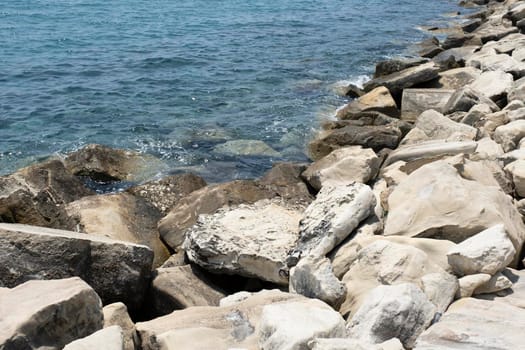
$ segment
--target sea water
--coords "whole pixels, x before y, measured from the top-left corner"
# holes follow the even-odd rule
[[[2,0],[0,4],[0,175],[53,155],[68,153],[92,142],[135,150],[159,157],[164,165],[159,175],[181,171],[192,171],[204,175],[210,182],[259,176],[276,161],[306,161],[305,146],[323,119],[332,117],[337,107],[347,102],[336,90],[348,82],[360,83],[373,74],[375,62],[394,56],[409,56],[414,54],[411,44],[430,35],[418,29],[418,25],[441,25],[450,19],[444,14],[459,11],[455,1],[386,0],[103,0]],[[260,140],[276,151],[247,155],[224,152],[216,146],[232,140]]]

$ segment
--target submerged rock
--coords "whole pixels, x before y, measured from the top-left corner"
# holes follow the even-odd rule
[[[226,155],[233,156],[255,156],[276,157],[280,157],[280,153],[275,150],[265,143],[265,142],[257,140],[232,140],[218,145],[214,148],[214,152]]]

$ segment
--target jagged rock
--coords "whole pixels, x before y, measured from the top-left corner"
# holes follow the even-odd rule
[[[467,33],[470,33],[476,29],[483,23],[481,19],[479,18],[475,18],[465,22],[461,23],[460,25],[462,30]]]
[[[231,140],[221,144],[217,145],[213,150],[213,152],[226,155],[233,156],[255,156],[276,157],[280,157],[281,154],[264,142],[259,140]]]
[[[309,341],[318,337],[341,337],[346,334],[345,323],[344,319],[336,312],[328,308],[320,302],[315,303],[313,302],[309,305],[297,301],[284,303],[267,305],[263,308],[258,331],[259,339],[258,341],[260,350],[290,350],[306,348]]]
[[[481,273],[486,273],[492,275],[506,267],[511,263],[516,253],[515,249],[512,242],[508,237],[506,232],[504,226],[501,224],[489,228],[465,240],[450,250],[447,254],[448,261],[454,272],[459,276]]]
[[[173,175],[163,178],[160,180],[148,182],[144,184],[132,187],[127,190],[129,193],[142,198],[160,211],[164,215],[182,198],[194,191],[206,186],[206,182],[200,177],[190,173],[187,174]]]
[[[408,68],[401,71],[377,78],[373,79],[365,84],[364,85],[364,91],[370,91],[380,86],[385,86],[394,97],[400,96],[403,89],[411,87],[417,84],[426,82],[434,79],[438,77],[439,68],[432,62],[430,62],[417,66]]]
[[[417,286],[411,283],[403,283],[390,286],[379,286],[372,290],[363,304],[348,323],[350,337],[359,339],[374,344],[381,343],[395,337],[399,339],[405,347],[412,348],[418,336],[430,325],[436,310],[434,306]]]
[[[471,87],[466,86],[460,89],[459,89],[452,95],[444,108],[445,114],[447,114],[459,111],[463,111],[467,112],[474,106],[478,104],[484,104],[488,105],[493,112],[499,111],[499,107],[491,100],[485,96],[481,93],[472,89]]]
[[[168,249],[161,240],[157,228],[157,223],[161,216],[157,209],[149,204],[145,200],[127,193],[120,193],[116,194],[89,196],[68,204],[66,210],[73,223],[68,229],[86,233],[103,235],[112,239],[146,245],[154,251],[154,266],[158,268],[170,255]]]
[[[68,154],[63,161],[67,169],[74,175],[88,177],[96,181],[122,181],[122,180],[139,182],[153,177],[164,165],[159,159],[152,156],[128,150],[115,149],[105,146],[97,144],[90,144],[79,150]]]
[[[70,221],[62,205],[94,193],[85,187],[82,182],[66,170],[63,164],[57,160],[50,161],[23,168],[10,175],[0,177],[0,222],[19,223],[58,228],[68,226]]]
[[[482,70],[483,71],[501,71],[512,74],[515,79],[519,79],[525,75],[525,64],[516,60],[507,54],[497,54],[494,49],[493,51],[487,50],[477,54],[472,55],[466,62],[466,66],[474,67]]]
[[[0,300],[0,348],[5,350],[32,349],[49,349],[58,350],[71,341],[88,335],[102,328],[103,323],[102,304],[100,299],[93,289],[78,277],[66,279],[43,281],[29,281],[2,293]]]
[[[375,177],[379,169],[380,161],[374,151],[370,149],[364,149],[360,146],[350,146],[335,150],[328,155],[316,161],[305,170],[302,175],[314,189],[319,190],[324,186],[328,185],[347,184],[355,181],[363,183],[367,183]]]
[[[392,116],[399,116],[399,111],[397,106],[388,89],[382,86],[381,86],[374,89],[338,110],[336,116],[340,119],[353,119],[354,116],[364,112],[376,111]]]
[[[0,224],[0,286],[13,287],[30,279],[56,279],[77,276],[82,278],[93,287],[105,304],[120,301],[125,303],[131,308],[136,308],[141,305],[149,280],[153,257],[153,253],[148,247],[109,239],[105,237],[17,224]]]
[[[452,69],[460,68],[464,66],[466,61],[477,51],[479,47],[474,45],[465,46],[456,48],[452,48],[444,51],[439,54],[433,58],[433,61],[440,66]]]
[[[503,148],[506,153],[516,148],[522,138],[525,137],[525,120],[517,120],[507,124],[499,126],[495,129],[494,136],[494,140],[500,144]]]
[[[338,186],[327,186],[323,187],[312,204],[304,211],[299,228],[300,236],[294,249],[290,254],[288,261],[289,265],[294,266],[300,257],[310,256],[315,257],[323,257],[346,238],[364,220],[373,213],[376,203],[376,199],[372,190],[369,186],[355,182],[354,183]]]
[[[432,109],[438,112],[444,112],[444,107],[454,92],[454,90],[438,89],[415,89],[411,88],[403,90],[401,106],[401,119],[409,121],[415,121],[419,115],[427,110]]]
[[[514,27],[508,27],[501,25],[494,25],[488,22],[479,27],[473,32],[481,41],[484,44],[490,41],[496,41],[501,39],[510,34],[518,32],[518,28]]]
[[[525,197],[525,160],[517,160],[505,166],[505,171],[511,175],[512,179],[517,195],[521,197]]]
[[[124,338],[122,330],[119,326],[112,326],[98,331],[88,336],[74,341],[66,345],[63,350],[90,350],[94,349],[117,350],[124,350]]]
[[[491,280],[491,276],[488,274],[483,273],[479,274],[468,275],[463,277],[458,280],[459,284],[459,288],[456,295],[456,299],[462,298],[466,298],[471,297],[476,289],[484,285]]]
[[[497,103],[499,101],[504,100],[506,105],[506,98],[513,85],[513,78],[511,74],[500,71],[487,71],[489,72],[484,72],[473,82],[470,85],[473,89],[480,92],[493,101]]]
[[[159,221],[158,228],[160,234],[163,240],[170,246],[175,249],[183,243],[185,230],[189,228],[195,224],[199,215],[204,214],[211,214],[217,211],[218,209],[228,205],[236,205],[244,203],[254,203],[259,200],[275,197],[278,194],[273,190],[255,181],[249,180],[239,180],[236,181],[205,187],[192,193],[188,196],[180,200],[178,204],[170,210],[168,214]]]
[[[468,85],[474,81],[480,76],[482,72],[478,69],[473,67],[462,67],[445,71],[439,73],[439,79],[434,87],[447,90],[456,90]]]
[[[184,244],[184,248],[189,259],[207,270],[231,274],[237,274],[249,277],[255,277],[263,280],[286,285],[288,281],[288,269],[286,263],[287,254],[293,247],[298,237],[298,226],[301,215],[301,209],[289,206],[285,206],[279,201],[262,200],[252,205],[241,205],[234,209],[219,210],[216,214],[208,215],[201,215],[195,226],[188,230]]]
[[[455,122],[444,116],[439,112],[432,110],[427,110],[418,117],[414,127],[405,137],[401,142],[401,145],[405,145],[416,144],[422,142],[435,140],[458,141],[462,141],[475,140],[478,132],[477,129],[467,125]]]
[[[525,19],[525,4],[518,2],[513,7],[509,8],[509,10],[505,16],[509,18],[515,23],[523,19]]]
[[[185,253],[182,249],[176,252],[176,253],[171,255],[160,267],[163,268],[167,268],[183,266],[189,264],[186,260]]]
[[[500,302],[489,301],[470,298],[457,300],[451,305],[440,321],[434,324],[418,338],[415,349],[420,350],[453,349],[476,349],[483,350],[506,349],[520,349],[523,345],[523,329],[525,325],[525,314],[522,309]]]
[[[462,33],[454,33],[452,34],[447,36],[446,38],[441,45],[444,50],[460,47],[464,45],[467,41],[471,40],[474,36],[474,35]]]
[[[486,294],[499,292],[512,287],[512,282],[504,275],[500,272],[499,272],[492,276],[490,280],[484,284],[478,287],[474,290],[473,295]]]
[[[360,340],[347,338],[318,338],[309,342],[308,345],[310,350],[381,350],[405,350],[399,339],[393,338],[387,341],[380,344],[372,344]]]
[[[194,269],[189,265],[184,266],[167,268],[160,268],[156,270],[156,274],[152,282],[149,300],[152,304],[153,312],[158,315],[165,315],[177,309],[181,309],[193,306],[217,306],[221,298],[225,296],[223,292],[209,281],[200,273]]]
[[[310,157],[314,160],[319,159],[327,155],[334,150],[345,146],[356,145],[360,145],[366,148],[372,148],[376,153],[385,148],[395,149],[403,135],[399,127],[390,125],[370,126],[368,125],[364,126],[350,125],[339,129],[331,130],[310,143],[309,148]]]
[[[484,45],[484,49],[494,49],[497,53],[502,54],[512,54],[513,51],[519,48],[523,48],[525,45],[525,35],[520,33],[515,33],[509,35],[502,39],[497,41],[491,41]]]
[[[266,186],[276,192],[278,196],[292,202],[308,204],[313,200],[313,196],[310,193],[306,184],[302,179],[301,174],[306,170],[307,166],[306,164],[301,164],[285,162],[278,162],[273,164],[272,168],[259,180],[259,184]]]
[[[421,278],[421,285],[423,291],[428,298],[436,307],[436,311],[442,314],[452,302],[459,288],[459,283],[457,278],[453,275],[443,272],[438,272],[425,275]]]
[[[456,168],[444,161],[438,161],[423,166],[413,172],[394,189],[388,200],[389,213],[385,225],[384,235],[401,235],[415,237],[424,237],[443,238],[459,242],[499,223],[503,223],[509,236],[512,241],[517,252],[516,257],[519,256],[524,239],[525,228],[520,216],[509,197],[498,187],[485,185],[462,178]]]
[[[338,309],[346,295],[346,288],[345,284],[338,280],[334,273],[329,259],[325,258],[313,258],[307,257],[300,260],[298,264],[290,270],[290,283],[289,288],[290,292],[300,294],[310,298],[314,298],[322,300],[336,309]]]
[[[123,350],[135,350],[137,346],[138,348],[139,342],[138,336],[136,332],[135,325],[131,319],[128,313],[127,308],[124,303],[119,302],[107,305],[103,308],[104,322],[104,328],[115,326],[119,326],[122,331],[124,346]]]
[[[515,81],[514,82],[513,87],[509,93],[507,97],[508,101],[514,101],[516,100],[521,101],[525,100],[525,78],[522,78]]]
[[[374,78],[376,78],[387,75],[407,69],[428,62],[428,59],[420,58],[411,58],[407,59],[394,59],[383,61],[377,62],[375,69]]]
[[[438,39],[434,37],[433,37],[423,41],[418,44],[419,48],[418,53],[421,57],[428,58],[432,58],[444,50],[441,47]]]

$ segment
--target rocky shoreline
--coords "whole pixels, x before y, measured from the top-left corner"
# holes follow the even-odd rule
[[[360,89],[351,85],[347,92],[356,99],[337,111],[337,119],[325,122],[320,133],[309,145],[312,164],[277,163],[263,178],[210,185],[194,174],[172,175],[156,181],[144,181],[157,160],[132,152],[92,144],[61,159],[49,159],[0,178],[0,350],[51,349],[165,350],[172,349],[299,349],[322,350],[357,349],[518,349],[523,346],[525,321],[524,219],[525,209],[525,14],[525,1],[467,0],[462,5],[475,8],[441,43],[436,37],[421,43],[421,58],[393,60],[377,63],[375,76]],[[98,194],[90,183],[140,182],[122,192]]]

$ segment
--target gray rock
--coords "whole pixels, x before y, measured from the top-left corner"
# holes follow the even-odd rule
[[[459,284],[459,289],[457,290],[456,297],[458,299],[471,297],[476,289],[484,285],[490,281],[491,275],[483,273],[475,274],[469,275],[462,277],[458,280]]]
[[[441,45],[444,50],[450,49],[453,48],[461,47],[468,41],[470,40],[475,36],[471,34],[459,33],[454,33],[452,34],[447,36]]]
[[[467,86],[458,90],[452,95],[444,108],[445,114],[451,113],[459,111],[463,111],[467,112],[475,105],[483,103],[489,106],[493,112],[499,111],[499,107],[491,100],[489,98]]]
[[[259,140],[232,140],[216,146],[213,150],[216,153],[232,156],[255,156],[276,157],[280,157],[280,153],[275,150],[268,145],[264,142]]]
[[[512,101],[516,100],[521,101],[525,100],[525,78],[522,78],[515,81],[514,82],[513,87],[509,93],[508,96],[508,101]]]
[[[474,53],[479,47],[471,45],[473,46],[466,46],[455,48],[453,48],[443,51],[433,58],[433,61],[440,66],[448,67],[452,62],[453,68],[464,67],[465,63]]]
[[[497,102],[502,100],[506,103],[507,94],[509,93],[513,85],[513,78],[511,74],[500,71],[488,71],[483,73],[474,81],[470,85],[473,89],[480,92],[493,101],[497,103]]]
[[[451,274],[443,272],[435,272],[424,275],[421,279],[422,290],[428,298],[436,307],[436,311],[442,314],[453,301],[456,294],[459,288],[459,283],[457,278]]]
[[[104,328],[114,326],[118,326],[122,331],[123,340],[124,344],[124,350],[135,350],[137,346],[138,348],[139,342],[138,336],[136,332],[135,325],[131,319],[128,313],[127,308],[124,303],[119,302],[107,305],[103,308],[104,322]]]
[[[374,78],[376,78],[394,73],[416,66],[426,63],[429,59],[419,58],[410,58],[406,59],[394,59],[383,61],[378,62],[375,69]]]
[[[418,44],[419,48],[418,53],[421,57],[428,58],[432,58],[444,50],[441,47],[438,39],[434,37],[433,37],[423,41]]]
[[[473,295],[496,293],[510,288],[514,285],[512,283],[501,271],[492,276],[489,281],[482,285],[478,287],[474,290]]]
[[[494,49],[497,53],[502,54],[508,54],[508,55],[512,54],[514,50],[525,47],[525,35],[520,33],[516,33],[508,35],[502,39],[497,41],[491,41],[484,45],[484,49]]]
[[[520,141],[525,135],[525,120],[517,120],[507,124],[499,126],[495,129],[494,136],[494,140],[502,146],[505,152],[511,151],[517,147]]]
[[[372,290],[364,303],[348,323],[350,337],[359,339],[374,344],[381,343],[392,338],[398,338],[406,348],[412,348],[417,338],[430,324],[436,311],[435,307],[418,287],[411,283],[404,283],[390,286],[379,286]]]
[[[505,170],[512,178],[512,182],[513,182],[516,193],[519,197],[525,197],[525,159],[521,160],[521,159],[513,162],[505,166]]]
[[[469,66],[481,69],[483,71],[502,71],[507,73],[511,73],[515,79],[519,79],[525,75],[525,63],[517,61],[509,55],[505,54],[496,54],[494,49],[493,51],[488,50],[473,56],[466,61],[466,66]]]
[[[439,73],[439,79],[436,84],[431,87],[447,90],[456,90],[461,88],[473,82],[477,78],[481,75],[481,70],[473,67],[462,67],[445,71]]]
[[[66,279],[43,281],[29,281],[2,293],[0,300],[0,348],[5,350],[34,349],[49,349],[58,350],[71,341],[88,335],[102,328],[103,323],[102,304],[100,299],[93,289],[78,277]]]
[[[514,27],[508,27],[501,25],[494,25],[488,22],[479,27],[473,32],[481,41],[484,44],[490,41],[496,41],[501,39],[510,34],[518,32],[518,28]]]
[[[57,279],[78,276],[84,279],[94,289],[106,304],[118,301],[126,303],[128,307],[135,309],[141,305],[149,280],[153,257],[153,253],[148,247],[110,239],[106,237],[45,228],[14,224],[0,224],[0,286],[13,287],[31,279]]]
[[[454,92],[454,90],[438,89],[404,89],[403,92],[401,106],[401,119],[409,121],[415,121],[420,114],[427,110],[432,109],[442,113],[446,104]]]
[[[94,349],[117,350],[125,350],[124,345],[124,339],[123,335],[122,330],[119,326],[112,326],[98,331],[88,336],[74,341],[66,345],[63,350],[90,350]]]

